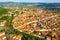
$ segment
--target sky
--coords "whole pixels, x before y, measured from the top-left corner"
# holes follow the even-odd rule
[[[60,0],[0,0],[0,2],[41,2],[52,3],[60,3]]]

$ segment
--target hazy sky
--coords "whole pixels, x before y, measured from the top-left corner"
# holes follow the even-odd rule
[[[53,3],[60,3],[60,0],[0,0],[0,2],[42,2]]]

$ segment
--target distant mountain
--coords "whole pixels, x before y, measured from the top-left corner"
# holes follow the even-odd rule
[[[24,4],[28,5],[31,4],[36,4],[38,6],[42,6],[40,5],[45,6],[60,6],[60,3],[43,3],[37,2],[39,3],[35,3],[23,2],[0,2],[0,5],[11,5],[15,4],[19,5]]]
[[[17,5],[17,6],[21,5],[24,6],[31,5],[37,8],[41,7],[49,10],[56,10],[54,9],[59,10],[60,10],[60,4],[60,3],[43,3],[37,2],[39,3],[34,3],[22,2],[0,2],[0,6],[4,6],[9,5],[9,6],[13,5]],[[57,8],[58,6],[59,8]]]

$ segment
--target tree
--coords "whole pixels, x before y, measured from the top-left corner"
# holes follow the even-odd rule
[[[5,36],[6,34],[6,40],[10,40],[10,35],[9,35],[14,29],[12,23],[12,22],[15,17],[14,15],[19,13],[17,12],[16,12],[12,14],[8,14],[8,10],[4,8],[0,8],[0,17],[1,15],[0,22],[1,22],[5,20],[6,22],[4,26]]]

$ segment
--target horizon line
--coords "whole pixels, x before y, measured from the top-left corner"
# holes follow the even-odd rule
[[[60,3],[60,2],[23,2],[26,3]],[[8,2],[16,2],[14,1],[5,1]],[[22,1],[21,3],[23,3]],[[1,1],[0,0],[0,2],[1,2]],[[18,2],[18,1],[17,0],[17,2]]]

